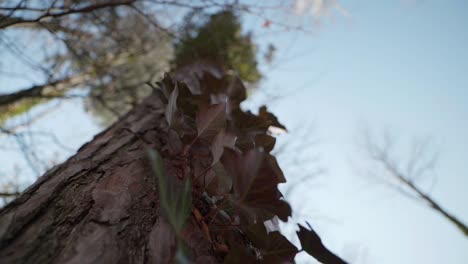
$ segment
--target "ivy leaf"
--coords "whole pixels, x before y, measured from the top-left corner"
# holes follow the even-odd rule
[[[241,134],[240,134],[236,142],[236,147],[243,151],[247,151],[250,149],[255,148],[255,142],[253,137],[247,133],[243,133]]]
[[[224,144],[225,130],[223,129],[216,135],[211,145],[212,161],[212,165],[213,165],[218,162],[222,155],[224,150]]]
[[[192,94],[196,95],[200,94],[206,91],[202,91],[201,80],[208,75],[209,75],[216,79],[221,79],[224,74],[220,68],[213,64],[206,61],[198,60],[195,62],[193,62],[183,67],[178,69],[175,75],[175,79],[179,81],[184,82],[190,90]]]
[[[232,178],[229,176],[221,162],[218,162],[212,166],[212,170],[213,170],[216,176],[208,185],[207,187],[207,191],[211,194],[225,194],[230,192],[232,188]]]
[[[223,263],[226,264],[236,264],[240,263],[247,264],[254,264],[259,262],[254,255],[250,254],[249,253],[245,247],[242,247],[238,245],[234,245],[230,250],[228,254],[225,258]]]
[[[234,202],[239,208],[243,212],[241,220],[249,222],[254,222],[260,220],[265,221],[270,219],[277,215],[281,220],[286,221],[291,214],[291,208],[285,201],[281,200],[281,194],[277,188],[277,186],[280,180],[265,158],[266,154],[258,149],[253,149],[243,154],[237,152],[229,149],[225,149],[221,160],[227,171],[231,173],[233,181],[233,194],[232,198]]]
[[[320,237],[318,235],[312,228],[308,222],[307,224],[309,229],[306,228],[299,224],[298,225],[300,230],[296,232],[301,243],[302,249],[317,260],[322,263],[331,264],[346,264],[346,262],[326,248],[323,244]]]
[[[210,105],[207,107],[203,108],[198,112],[196,120],[197,126],[198,137],[205,139],[212,139],[219,131],[225,127],[226,116],[225,115],[225,104],[216,104],[214,105]]]
[[[235,145],[237,140],[237,136],[234,133],[226,132],[224,134],[224,147],[230,148],[231,149],[235,149]]]
[[[251,111],[244,112],[240,109],[235,109],[232,113],[232,118],[234,122],[234,126],[242,133],[253,134],[265,134],[271,124],[269,120],[262,118],[250,112]]]
[[[298,249],[285,237],[281,233],[277,231],[271,232],[267,232],[267,231],[263,222],[259,222],[249,226],[246,231],[246,235],[252,242],[255,247],[259,249],[264,263],[282,263],[293,262],[295,256],[298,252]]]
[[[212,161],[212,165],[213,165],[218,162],[222,155],[224,151],[224,148],[227,147],[233,149],[235,148],[236,138],[237,138],[235,134],[231,133],[225,131],[225,129],[221,129],[217,135],[215,137],[211,145],[211,151],[213,159]]]
[[[254,137],[255,145],[257,147],[262,147],[267,153],[271,151],[274,147],[276,142],[276,138],[266,134],[259,134]]]
[[[269,168],[271,169],[276,176],[279,183],[285,183],[286,181],[286,179],[276,159],[273,155],[268,154],[267,156],[266,154],[266,159],[268,163]]]
[[[274,127],[275,129],[273,130],[280,132],[280,133],[284,133],[288,131],[287,130],[285,126],[280,123],[275,115],[269,112],[268,111],[266,106],[261,106],[259,110],[259,117],[270,122],[270,126]]]
[[[244,85],[240,79],[236,76],[232,75],[232,76],[228,75],[227,74],[226,79],[227,84],[226,93],[229,97],[237,102],[239,102],[243,101],[247,98],[246,89]]]
[[[197,158],[192,160],[192,166],[195,179],[195,183],[200,186],[204,186],[205,187],[210,185],[211,181],[213,181],[216,177],[216,175],[214,171],[210,166],[210,161],[211,161],[209,156],[204,156],[203,153],[198,152],[194,155],[197,155]]]
[[[234,192],[237,197],[239,201],[247,200],[248,196],[254,191],[254,184],[262,162],[263,157],[263,153],[256,149],[253,149],[243,154],[230,150],[226,150],[222,161],[227,170],[232,172],[233,176]]]

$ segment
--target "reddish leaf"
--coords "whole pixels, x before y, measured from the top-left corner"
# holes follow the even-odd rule
[[[287,130],[285,126],[280,123],[275,115],[269,112],[268,111],[266,106],[262,106],[259,110],[259,117],[270,122],[270,126],[283,130],[285,132],[287,132]]]
[[[278,183],[285,183],[286,181],[286,179],[282,171],[277,162],[276,158],[272,155],[269,155],[269,153],[266,157],[268,164],[269,167],[274,173],[277,177]]]
[[[263,134],[259,134],[254,137],[256,147],[262,147],[266,152],[270,152],[274,147],[277,139],[269,135]]]
[[[235,145],[237,140],[237,136],[233,133],[229,132],[225,132],[224,135],[224,146],[231,149],[235,149]]]
[[[232,75],[226,75],[225,81],[226,83],[226,94],[231,101],[232,106],[233,105],[231,109],[237,109],[239,104],[246,99],[247,96],[245,87],[241,80],[236,76]]]
[[[263,153],[256,149],[252,149],[243,155],[234,151],[230,150],[226,150],[222,161],[226,168],[234,174],[233,176],[234,192],[237,197],[236,198],[241,201],[246,200],[247,196],[252,192],[254,182],[256,178],[262,162],[263,157]]]
[[[271,123],[269,120],[260,117],[255,115],[248,111],[244,112],[239,109],[237,109],[232,112],[232,117],[234,125],[241,133],[247,133],[260,134],[266,132]]]
[[[246,133],[242,133],[244,134],[240,134],[236,142],[236,147],[243,151],[247,151],[251,149],[255,148],[255,142],[253,136],[250,135]]]
[[[149,235],[148,243],[149,255],[149,260],[153,263],[173,263],[173,258],[174,250],[177,244],[176,235],[173,230],[172,226],[166,221],[164,217],[160,217],[153,227]],[[162,240],[165,243],[161,243]]]
[[[246,233],[247,237],[251,240],[254,246],[259,249],[264,263],[283,263],[292,262],[295,256],[298,252],[298,249],[286,238],[282,234],[277,231],[271,232],[268,233],[263,222],[261,222],[251,225],[247,228]]]
[[[220,162],[218,162],[212,166],[212,171],[214,172],[215,176],[207,186],[206,190],[209,194],[214,195],[226,194],[230,192],[232,188],[232,178],[229,176],[224,167]]]
[[[274,215],[278,215],[284,222],[291,213],[289,205],[280,199],[281,195],[276,186],[280,181],[274,170],[271,169],[267,159],[265,158],[266,154],[256,149],[253,149],[243,154],[241,154],[229,149],[225,149],[222,159],[223,164],[231,174],[233,179],[233,198],[234,202],[243,212],[243,220],[250,222],[261,219],[265,221],[272,218]]]
[[[211,182],[216,176],[214,171],[210,166],[210,162],[209,157],[201,157],[201,156],[196,159],[192,159],[192,164],[194,172],[194,176],[198,185],[201,186],[205,186],[203,187],[209,186]]]
[[[183,67],[178,69],[175,75],[175,79],[186,84],[189,89],[193,95],[198,95],[204,93],[208,93],[208,91],[203,91],[202,87],[206,81],[207,75],[211,76],[216,79],[221,79],[224,75],[223,71],[219,66],[207,61],[197,60],[188,64]]]
[[[279,200],[275,206],[275,207],[271,209],[276,215],[281,220],[284,222],[287,222],[289,216],[291,216],[292,212],[292,210],[290,206],[287,202],[283,200]]]
[[[235,134],[231,133],[225,131],[225,129],[221,129],[217,135],[215,137],[211,145],[211,151],[213,159],[212,161],[212,165],[213,165],[218,162],[222,155],[224,150],[224,147],[227,147],[233,149],[235,148],[236,137]]]
[[[337,264],[346,264],[346,262],[337,256],[325,247],[317,233],[313,230],[311,226],[307,223],[310,229],[308,229],[299,224],[299,231],[297,231],[297,234],[301,243],[302,249],[322,263]]]
[[[196,121],[197,125],[198,137],[206,139],[212,139],[219,131],[225,127],[225,104],[218,104],[214,105],[211,105],[202,109],[198,112]]]
[[[263,24],[264,29],[265,28],[269,28],[271,24],[271,21],[269,20],[265,20]]]
[[[253,264],[258,263],[258,262],[255,256],[250,252],[248,252],[246,248],[242,246],[236,245],[234,245],[234,247],[230,249],[229,253],[228,254],[225,258],[223,263],[226,264],[240,264],[238,263],[247,264]]]

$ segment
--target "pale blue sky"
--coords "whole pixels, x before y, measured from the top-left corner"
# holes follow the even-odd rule
[[[468,262],[468,240],[454,227],[435,212],[385,188],[369,184],[353,170],[353,165],[362,165],[355,146],[355,137],[362,121],[374,129],[388,128],[401,137],[431,136],[441,151],[436,184],[430,194],[448,210],[466,222],[468,221],[468,169],[466,165],[468,154],[468,76],[468,60],[467,1],[398,1],[361,1],[340,1],[351,16],[345,17],[336,14],[334,18],[328,17],[309,35],[297,34],[268,34],[268,29],[263,28],[261,19],[248,18],[245,23],[263,37],[257,39],[261,46],[272,41],[278,48],[277,61],[280,65],[273,69],[264,68],[266,78],[261,88],[280,93],[302,88],[292,95],[271,103],[271,108],[287,126],[294,128],[303,121],[313,123],[316,128],[310,135],[319,139],[319,143],[306,152],[310,155],[321,154],[319,165],[327,169],[327,173],[316,178],[310,185],[299,188],[299,193],[291,197],[293,205],[304,214],[312,217],[308,219],[334,251],[359,263],[448,263],[459,264]],[[83,110],[81,100],[70,100],[34,126],[34,129],[54,131],[63,142],[76,149],[100,130]],[[24,166],[19,155],[12,151],[1,151],[0,158],[0,173],[11,173],[14,164]],[[253,107],[264,101],[264,97],[257,93],[246,106]],[[41,149],[43,155],[50,156],[55,151],[46,142]],[[62,160],[71,153],[59,152],[57,159]],[[294,129],[291,136],[282,136],[282,141],[294,140]],[[308,264],[311,260],[302,255],[301,260]],[[11,80],[1,79],[3,84],[10,84]],[[293,183],[295,175],[287,175]],[[285,167],[286,172],[295,170]]]
[[[361,251],[359,263],[466,263],[468,259],[468,240],[453,226],[435,212],[398,194],[376,185],[369,185],[367,179],[359,176],[353,168],[360,159],[356,152],[355,137],[362,121],[375,129],[387,128],[400,137],[432,137],[440,151],[440,160],[436,171],[437,181],[431,193],[446,209],[467,222],[468,218],[468,169],[466,165],[468,154],[468,59],[467,2],[463,1],[427,1],[341,1],[342,5],[350,14],[349,19],[337,16],[324,23],[309,37],[281,37],[277,35],[261,41],[279,43],[279,58],[284,51],[287,57],[303,50],[303,55],[279,68],[268,72],[266,86],[278,90],[294,89],[309,81],[307,88],[274,104],[273,111],[287,124],[294,125],[305,119],[314,121],[318,130],[311,135],[320,138],[320,143],[310,153],[321,153],[321,165],[328,169],[328,173],[317,180],[324,184],[302,189],[303,195],[292,198],[295,205],[310,203],[308,214],[320,216],[311,220],[331,247],[346,256],[351,251]],[[263,96],[258,101],[263,102]]]

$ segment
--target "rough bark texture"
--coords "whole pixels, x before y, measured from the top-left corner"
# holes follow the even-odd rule
[[[145,146],[160,149],[167,137],[163,105],[157,96],[152,95],[112,126],[98,135],[64,163],[52,169],[40,178],[19,197],[0,211],[0,263],[166,263],[171,261],[171,253],[175,246],[175,238],[168,233],[168,224],[159,217],[158,194]],[[188,225],[193,227],[183,234],[194,260],[199,263],[218,263],[211,246],[192,218]]]

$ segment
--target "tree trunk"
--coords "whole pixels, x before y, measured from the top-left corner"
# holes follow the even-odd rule
[[[175,237],[167,236],[170,226],[159,217],[159,209],[158,192],[153,181],[151,165],[147,157],[146,146],[161,150],[167,135],[167,124],[164,118],[164,105],[158,96],[152,95],[108,129],[99,134],[90,142],[81,147],[76,155],[45,173],[18,198],[0,210],[0,263],[170,263],[176,242]],[[216,263],[220,261],[213,252],[211,245],[192,216],[188,222],[189,229],[183,235],[193,259],[199,263]]]

